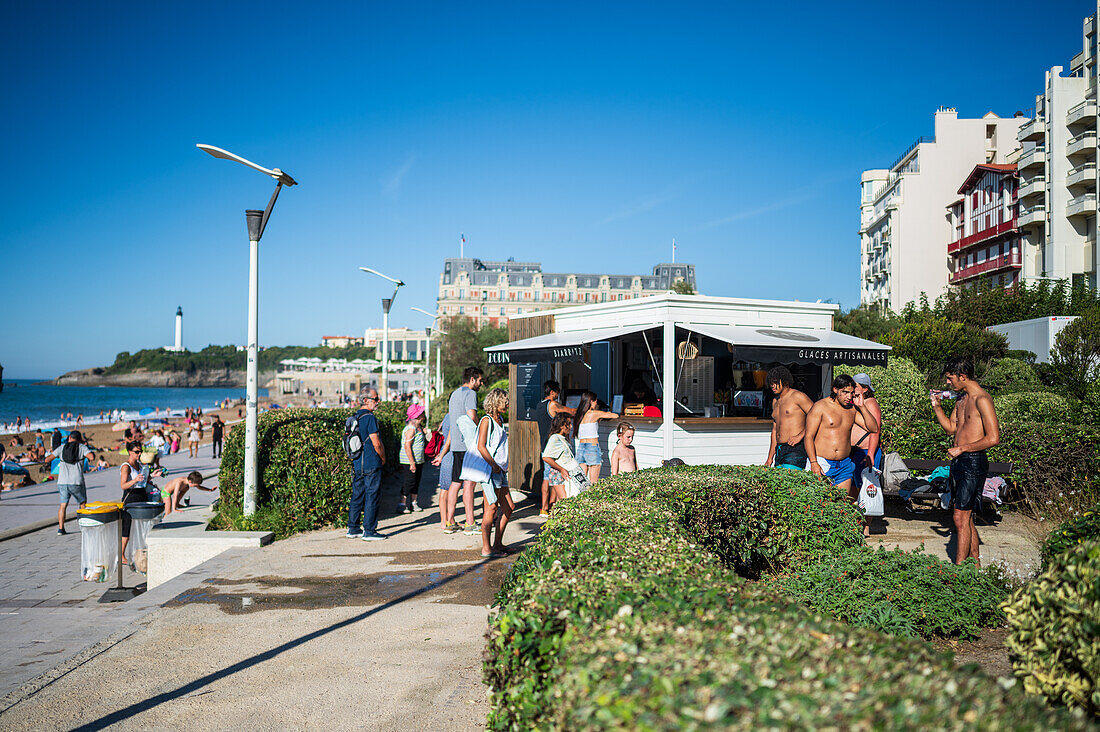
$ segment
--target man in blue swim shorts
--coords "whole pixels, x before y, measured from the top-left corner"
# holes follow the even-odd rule
[[[830,396],[816,402],[807,415],[805,445],[812,472],[825,477],[855,500],[858,496],[859,485],[853,479],[855,467],[850,457],[852,427],[857,425],[869,433],[878,434],[879,422],[865,406],[861,395],[857,394],[855,381],[848,375],[839,375],[832,382]]]

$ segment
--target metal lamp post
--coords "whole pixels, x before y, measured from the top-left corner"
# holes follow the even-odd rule
[[[425,361],[426,365],[425,377],[428,381],[428,387],[425,392],[427,400],[433,384],[430,378],[430,349],[431,337],[433,328],[430,326],[425,329],[428,337],[428,344]],[[441,363],[442,345],[437,350],[437,359],[435,385],[437,395],[442,393],[441,368]],[[439,315],[417,307],[410,307],[410,309],[428,316],[433,319],[433,324],[439,319]],[[436,334],[443,335],[447,335],[447,332],[435,326],[434,330]]]
[[[249,285],[246,382],[246,426],[244,470],[243,512],[246,517],[255,514],[258,471],[258,288],[258,246],[277,198],[283,185],[293,186],[298,183],[288,174],[277,168],[267,169],[221,148],[198,143],[198,148],[214,157],[238,162],[275,179],[277,184],[265,210],[245,210],[250,244],[249,255]]]
[[[378,276],[396,284],[392,297],[382,299],[383,319],[383,343],[382,366],[382,381],[380,395],[383,400],[388,400],[388,363],[389,359],[388,348],[388,317],[390,309],[400,287],[405,285],[403,281],[390,277],[375,270],[365,267],[359,267],[363,271]]]

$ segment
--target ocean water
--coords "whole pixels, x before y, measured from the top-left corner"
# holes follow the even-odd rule
[[[0,395],[0,432],[17,417],[31,419],[32,429],[71,425],[62,421],[61,415],[71,412],[75,421],[77,414],[83,414],[85,423],[90,424],[98,423],[100,410],[106,415],[116,408],[126,413],[125,419],[136,419],[144,409],[159,410],[162,417],[168,409],[173,414],[180,414],[188,407],[199,407],[208,411],[225,399],[242,399],[246,396],[244,388],[87,387],[43,385],[31,379],[4,380],[4,388]],[[259,396],[267,396],[267,389],[259,389]]]

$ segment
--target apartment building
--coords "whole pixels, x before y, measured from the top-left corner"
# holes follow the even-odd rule
[[[447,258],[440,278],[437,311],[441,317],[465,316],[475,320],[479,326],[504,326],[510,316],[549,308],[580,304],[626,300],[666,292],[679,280],[695,288],[695,265],[682,263],[662,263],[654,266],[651,274],[596,274],[543,272],[541,262],[493,262],[470,258]]]
[[[933,300],[947,288],[951,271],[944,243],[953,241],[954,229],[944,211],[959,199],[958,186],[978,164],[1005,164],[1018,145],[1017,134],[1022,124],[1027,121],[1025,117],[1002,118],[991,112],[979,119],[959,119],[955,108],[939,108],[934,117],[934,137],[921,137],[906,149],[888,168],[863,171],[861,179],[860,269],[861,305],[899,311],[925,293]]]
[[[426,330],[416,330],[402,327],[389,329],[388,340],[389,361],[419,361],[426,358],[428,346],[428,338]],[[383,328],[369,328],[364,331],[363,346],[376,348],[376,358],[381,358],[384,333]]]
[[[959,198],[948,206],[947,217],[954,234],[947,247],[950,264],[949,282],[953,285],[972,287],[985,282],[993,286],[1009,287],[1020,282],[1022,263],[1022,245],[1018,222],[1018,172],[1015,164],[984,164],[975,166],[958,191]]]
[[[1036,97],[1034,117],[1019,130],[1018,138],[1022,146],[1017,164],[1020,178],[1020,200],[1019,223],[1024,239],[1022,279],[1063,279],[1097,288],[1100,263],[1097,245],[1097,17],[1100,7],[1097,2],[1097,13],[1083,20],[1082,51],[1071,59],[1069,73],[1064,75],[1064,66],[1055,66],[1045,73],[1045,91]]]
[[[343,348],[359,346],[363,346],[364,342],[362,338],[346,336],[323,336],[321,340],[321,346],[333,348]]]

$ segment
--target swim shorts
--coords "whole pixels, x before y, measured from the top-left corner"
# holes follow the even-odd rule
[[[855,467],[855,475],[861,475],[863,470],[872,465],[868,457],[867,451],[863,448],[859,447],[853,447],[850,456]],[[874,459],[873,467],[881,470],[882,465],[883,455],[881,448],[876,448]]]
[[[966,510],[980,512],[982,508],[981,497],[988,471],[988,460],[985,451],[965,452],[952,460],[950,465],[949,484],[955,510]]]
[[[831,460],[818,456],[817,461],[820,466],[824,471],[825,477],[829,478],[834,486],[838,485],[852,479],[855,473],[855,467],[851,459],[847,457],[840,460]]]
[[[580,442],[576,461],[583,465],[602,465],[602,450],[598,444]]]
[[[777,445],[774,462],[775,467],[780,467],[798,470],[804,470],[807,464],[808,458],[803,442],[800,442],[794,446],[784,443]]]
[[[464,458],[466,451],[451,451],[451,455],[453,456],[453,460],[451,473],[452,477],[452,483],[462,483],[458,476],[461,476]],[[447,489],[451,488],[448,484]]]
[[[546,470],[547,470],[548,479],[550,486],[563,485],[566,483],[566,477],[559,471],[553,468],[547,466]]]

